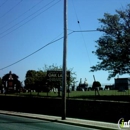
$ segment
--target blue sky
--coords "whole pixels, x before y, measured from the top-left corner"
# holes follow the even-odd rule
[[[19,77],[20,82],[25,80],[25,75],[28,70],[34,70],[43,69],[44,65],[50,65],[54,64],[58,66],[62,66],[63,58],[63,39],[60,40],[50,45],[31,56],[25,59],[18,63],[4,69],[3,68],[15,62],[16,62],[32,53],[48,43],[59,38],[63,36],[63,0],[0,0],[0,62],[0,77],[9,72],[16,73]],[[110,84],[114,83],[114,77],[109,81],[107,80],[108,72],[106,71],[89,72],[91,66],[95,65],[98,61],[97,56],[91,52],[96,50],[95,45],[96,45],[95,41],[101,36],[104,35],[100,32],[95,32],[85,32],[84,33],[78,32],[73,33],[68,36],[67,55],[67,68],[73,68],[73,70],[77,75],[77,81],[79,81],[81,77],[83,82],[85,77],[90,85],[93,81],[93,74],[95,75],[96,79],[102,83],[100,84]],[[98,20],[99,18],[103,18],[104,13],[115,14],[115,9],[120,9],[130,3],[129,0],[68,0],[68,34],[72,31],[89,30],[96,30],[101,25]],[[123,75],[122,77],[127,77],[130,75]],[[80,21],[79,25],[77,21]]]

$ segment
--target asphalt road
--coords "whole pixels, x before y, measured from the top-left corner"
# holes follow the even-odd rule
[[[15,116],[0,114],[0,130],[95,130],[91,128],[82,127],[78,126],[70,125],[59,123],[48,121],[41,120],[28,118]]]

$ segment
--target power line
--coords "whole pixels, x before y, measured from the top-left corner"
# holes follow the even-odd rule
[[[77,32],[81,32],[81,34],[86,50],[88,56],[89,62],[91,66],[91,62],[89,57],[88,50],[87,50],[86,42],[84,37],[82,33],[83,31],[81,31],[82,30],[80,25],[80,22],[78,18],[78,16],[76,12],[76,11],[73,0],[72,1],[75,13],[77,19],[77,22],[79,26],[80,31]],[[95,30],[90,30],[90,33],[91,31],[95,31]],[[85,31],[84,32],[85,32]]]
[[[81,37],[82,35],[83,40],[86,50],[89,62],[90,66],[92,66],[91,63],[91,62],[88,51],[86,44],[85,38],[84,37],[83,32],[86,32],[86,30],[83,31],[81,27],[80,22],[78,18],[78,16],[76,12],[76,11],[73,0],[72,1],[75,13],[77,20],[77,22],[79,26],[80,31],[76,31],[79,32],[81,32]],[[99,30],[87,30],[87,32],[90,32],[97,31]],[[95,80],[95,78],[94,73],[93,71],[93,76]]]
[[[5,0],[0,6],[1,7],[9,0]]]
[[[61,1],[62,0],[59,0],[59,1],[55,3],[49,7],[38,14],[30,19],[30,20],[27,21],[18,27],[9,32],[4,35],[0,37],[0,39],[4,37],[18,29],[26,24],[32,20],[40,15],[44,12],[46,11]],[[17,24],[19,24],[18,22]],[[7,30],[9,30],[8,28]],[[30,16],[29,15],[29,17],[30,17]],[[23,21],[23,20],[22,19],[22,21]],[[16,25],[15,24],[15,26],[16,26]],[[11,28],[12,28],[12,27],[11,26]]]
[[[0,69],[1,70],[5,69],[18,63],[29,57],[38,52],[44,48],[62,39],[64,38],[62,37],[58,38],[60,39],[53,40],[49,43],[47,44],[35,51],[21,59],[15,62]],[[77,31],[71,30],[71,32],[67,35],[71,35],[72,33],[81,32],[87,32],[98,31],[100,30],[83,30]],[[70,30],[69,28],[68,30]],[[61,35],[61,34],[60,33],[60,35]]]
[[[5,27],[13,22],[19,18],[24,15],[28,12],[30,11],[42,2],[44,1],[42,0],[40,1],[36,4],[23,13],[16,18],[10,22],[1,27],[0,28],[1,29]]]
[[[15,62],[0,69],[1,70],[5,69],[18,63],[29,57],[38,52],[44,48],[62,39],[64,38],[62,37],[58,38],[60,39],[53,40],[49,43],[47,44],[35,51],[21,59]],[[71,35],[72,33],[81,32],[86,32],[97,31],[99,30],[83,30],[77,31],[71,30],[71,32],[67,35]],[[68,30],[70,30],[69,28]],[[61,35],[61,34],[60,33],[60,35]]]
[[[80,30],[78,31],[73,31],[76,32],[93,32],[98,31],[99,33],[99,30]]]
[[[20,0],[18,3],[11,8],[1,16],[0,17],[1,18],[5,16],[7,14],[17,6],[24,0]]]
[[[53,2],[52,0],[51,2],[50,2],[46,5],[39,9],[35,12],[30,15],[19,22],[6,30],[0,33],[1,34],[5,33],[6,32],[14,27],[18,25],[27,19],[32,16],[39,11]]]
[[[37,50],[28,55],[21,59],[11,64],[4,67],[0,69],[1,70],[5,69],[18,63],[29,57],[38,52],[44,48],[62,39],[63,39],[63,37],[59,37],[61,38],[51,41],[53,42],[48,43]],[[70,35],[75,32],[71,32],[67,35]]]

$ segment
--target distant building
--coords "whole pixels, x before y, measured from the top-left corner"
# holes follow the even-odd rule
[[[126,90],[130,89],[130,78],[116,78],[115,81],[115,89],[118,90],[123,91],[121,90]]]
[[[12,74],[11,70],[9,73],[4,75],[2,78],[3,89],[7,92],[9,92],[10,93],[19,91],[19,90],[21,86],[20,85],[20,81],[18,80],[18,76],[16,74]]]

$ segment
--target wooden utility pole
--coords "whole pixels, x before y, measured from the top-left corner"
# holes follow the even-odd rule
[[[66,87],[67,83],[66,80],[66,76],[67,62],[66,64],[67,58],[67,0],[64,0],[64,36],[63,51],[63,64],[62,79],[62,120],[65,120],[66,118]]]

